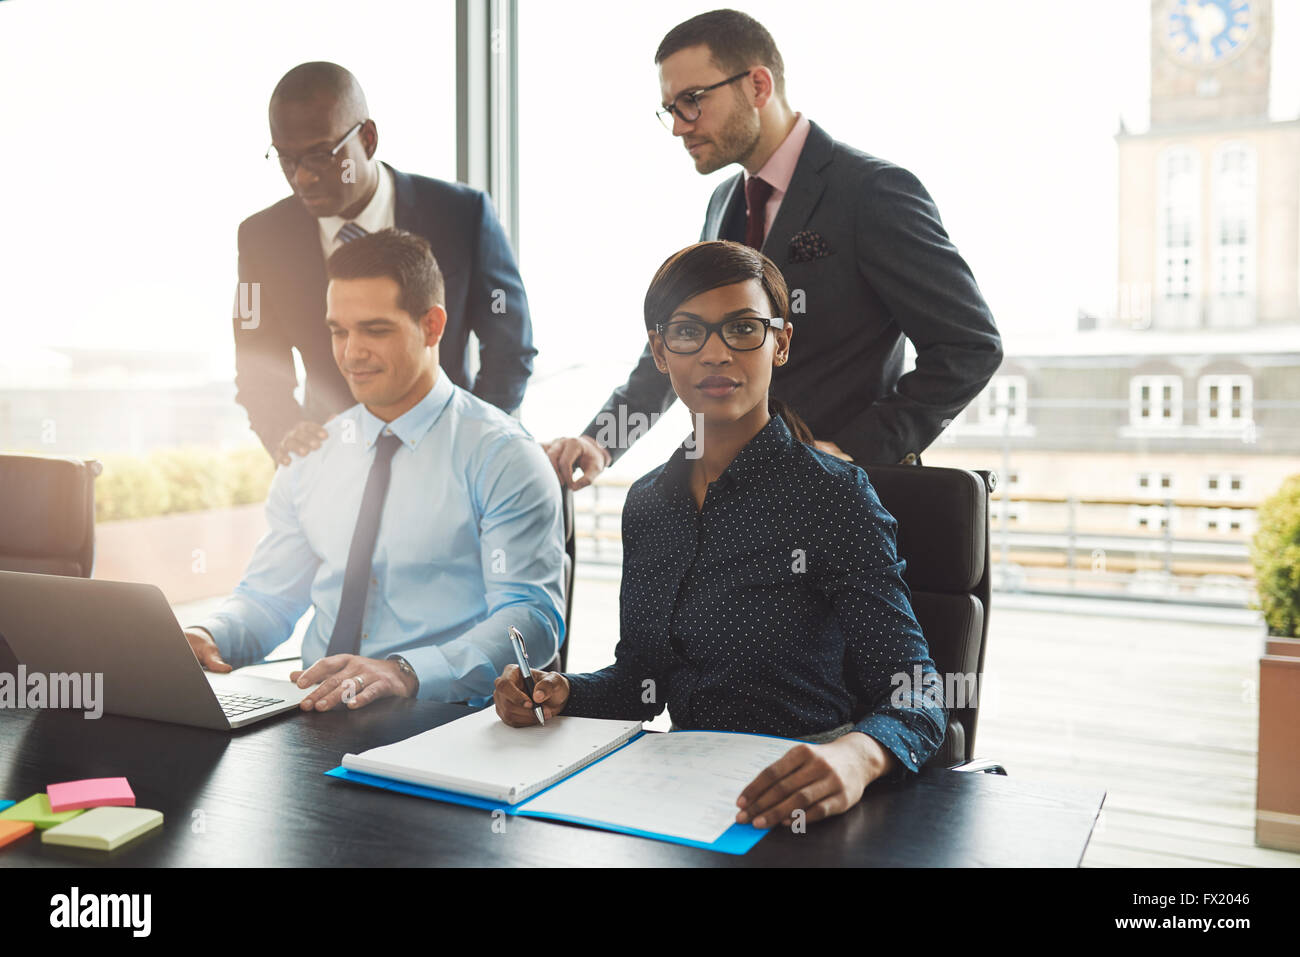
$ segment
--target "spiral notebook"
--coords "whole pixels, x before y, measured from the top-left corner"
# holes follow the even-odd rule
[[[557,716],[542,726],[515,728],[503,724],[492,708],[487,708],[398,742],[356,754],[346,754],[341,762],[344,769],[516,805],[620,747],[641,732],[641,722]]]

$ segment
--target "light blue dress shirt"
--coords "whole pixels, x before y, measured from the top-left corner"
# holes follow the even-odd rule
[[[542,449],[516,420],[458,387],[440,370],[433,388],[414,408],[387,424],[358,404],[325,425],[328,435],[321,448],[276,471],[265,507],[270,530],[258,545],[244,577],[230,598],[201,626],[211,633],[224,659],[236,667],[256,661],[287,639],[308,607],[316,609],[301,649],[305,667],[324,657],[339,609],[348,554],[378,436],[389,430],[403,442],[392,458],[391,478],[379,528],[358,653],[378,659],[398,653],[411,663],[419,679],[418,698],[443,701],[477,701],[492,694],[493,681],[513,659],[507,626],[519,628],[535,668],[547,666],[564,640],[562,577],[564,547],[561,495],[555,473]]]

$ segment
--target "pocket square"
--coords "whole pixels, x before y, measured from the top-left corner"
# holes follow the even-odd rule
[[[831,255],[832,251],[826,241],[819,233],[807,229],[796,234],[791,238],[789,248],[789,262],[794,263],[808,262]]]

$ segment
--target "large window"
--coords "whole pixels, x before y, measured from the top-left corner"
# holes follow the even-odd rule
[[[1214,216],[1211,233],[1213,254],[1212,281],[1213,304],[1210,312],[1211,324],[1223,326],[1243,326],[1253,322],[1255,304],[1256,162],[1254,149],[1243,143],[1230,143],[1216,151],[1214,162]]]
[[[453,0],[409,4],[384,0],[361,7],[346,0],[324,0],[307,7],[247,0],[210,4],[67,0],[57,3],[1,3],[0,19],[0,125],[34,150],[5,190],[4,315],[9,326],[0,356],[0,447],[69,454],[144,453],[162,446],[256,444],[244,411],[233,402],[232,300],[236,289],[237,231],[241,220],[291,194],[278,163],[262,158],[270,142],[266,107],[278,78],[299,62],[328,59],[349,68],[360,80],[379,131],[378,158],[408,172],[455,180],[455,41]],[[40,372],[20,388],[7,373],[9,366]]]
[[[1199,286],[1200,170],[1199,157],[1191,148],[1175,147],[1162,154],[1158,172],[1157,285],[1159,300],[1157,316],[1160,325],[1178,327],[1193,326],[1199,323]]]

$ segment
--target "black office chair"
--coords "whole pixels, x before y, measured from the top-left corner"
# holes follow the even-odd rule
[[[906,562],[904,577],[911,593],[912,604],[939,674],[978,674],[974,701],[951,711],[943,745],[927,764],[958,770],[1005,774],[1005,770],[994,762],[972,760],[987,641],[990,597],[989,496],[997,481],[994,473],[908,465],[867,466],[866,471],[884,507],[896,518],[898,553]]]
[[[18,455],[0,455],[0,501],[5,505],[0,511],[0,570],[89,578],[92,574],[94,555],[94,481],[103,469],[98,461],[71,458]]]
[[[93,572],[94,550],[94,481],[103,469],[99,461],[28,455],[0,455],[0,570],[89,578]],[[18,664],[6,642],[0,636],[0,672],[15,672]]]

